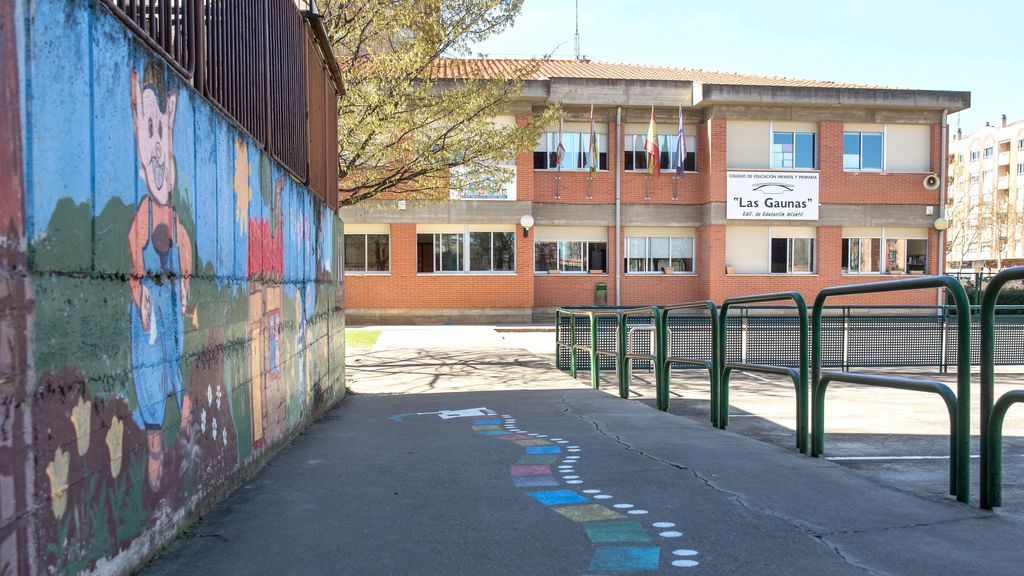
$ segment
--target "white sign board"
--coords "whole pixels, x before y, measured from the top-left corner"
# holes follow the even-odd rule
[[[727,175],[727,219],[817,220],[819,209],[819,174],[814,172],[751,172],[729,171]]]
[[[450,189],[450,200],[505,200],[512,201],[516,200],[517,185],[516,178],[516,165],[504,165],[500,168],[511,176],[511,180],[503,184],[489,180],[485,180],[477,182],[462,182],[463,190]],[[465,174],[465,169],[456,167],[452,172]],[[452,179],[458,179],[456,175]]]

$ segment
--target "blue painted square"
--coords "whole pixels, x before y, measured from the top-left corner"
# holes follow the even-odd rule
[[[478,433],[490,436],[503,435],[507,434],[507,432],[502,430],[487,430],[483,431],[479,431]]]
[[[642,570],[657,571],[659,564],[660,548],[656,547],[599,547],[594,552],[590,566],[590,571],[638,571]]]
[[[503,421],[500,419],[488,419],[486,420],[477,420],[473,422],[473,425],[500,425]]]
[[[557,454],[562,452],[560,447],[556,446],[533,446],[529,447],[526,447],[525,450],[527,454]]]
[[[589,499],[571,490],[551,490],[553,491],[531,492],[527,494],[546,506],[573,504],[588,502]]]

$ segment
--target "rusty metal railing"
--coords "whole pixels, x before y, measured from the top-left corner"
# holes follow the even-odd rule
[[[231,118],[297,179],[336,209],[337,203],[337,98],[341,89],[340,74],[314,5],[308,2],[301,11],[293,0],[102,0],[120,20],[222,112]]]

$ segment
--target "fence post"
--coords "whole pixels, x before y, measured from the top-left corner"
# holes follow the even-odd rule
[[[591,384],[594,389],[598,389],[600,385],[600,372],[598,350],[598,317],[591,313],[588,316],[590,320],[590,364]]]
[[[206,33],[204,6],[206,0],[194,0],[191,4],[193,28],[192,48],[193,62],[193,85],[199,94],[205,95]]]
[[[848,306],[843,307],[843,328],[842,351],[842,366],[845,371],[849,371],[849,335],[851,323],[850,322],[850,310]]]
[[[576,318],[576,313],[570,313],[570,374],[574,379],[578,379],[578,370],[576,356],[577,335]]]
[[[626,358],[628,341],[627,330],[627,316],[620,312],[618,315],[618,341],[616,359],[617,366],[616,371],[618,376],[619,386],[619,394],[621,398],[628,399],[629,393],[630,375],[627,367],[629,362]]]
[[[655,373],[658,409],[662,411],[668,411],[668,369],[664,361],[667,356],[666,352],[668,347],[667,332],[667,320],[661,318],[661,314],[655,308],[655,332],[654,336],[657,340],[657,346],[655,350]]]

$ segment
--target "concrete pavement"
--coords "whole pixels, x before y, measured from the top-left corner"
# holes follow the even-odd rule
[[[549,360],[521,350],[499,347],[485,328],[449,327],[433,331],[387,330],[373,351],[350,351],[351,396],[276,457],[257,477],[233,494],[144,572],[148,574],[619,574],[623,573],[782,574],[1020,574],[1024,525],[1015,516],[981,511],[942,496],[911,494],[831,462],[802,456],[790,449],[710,427],[702,421],[659,412],[646,405],[590,389],[551,368]]]

